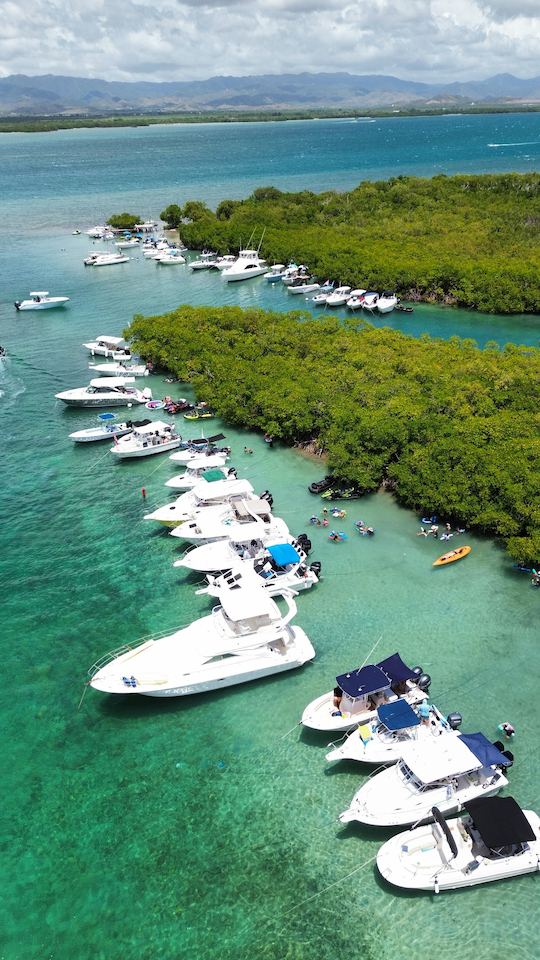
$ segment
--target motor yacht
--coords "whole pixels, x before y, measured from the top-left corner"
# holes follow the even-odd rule
[[[91,379],[89,386],[64,391],[56,394],[56,399],[60,400],[69,406],[80,407],[95,407],[128,406],[135,404],[144,404],[153,396],[151,391],[148,387],[141,391],[131,386],[135,381],[133,377],[114,378],[110,377]]]
[[[116,415],[112,413],[104,413],[97,416],[98,424],[92,427],[77,431],[69,434],[69,438],[78,443],[95,442],[105,440],[110,440],[114,437],[121,437],[131,433],[133,430],[152,422],[149,420],[133,421],[129,420],[121,423],[116,423]]]
[[[224,454],[224,462],[229,459],[230,451],[230,447],[216,447],[215,443],[225,438],[223,434],[219,434],[209,438],[204,438],[192,439],[186,442],[186,446],[173,454],[171,454],[169,458],[172,462],[186,465],[203,456],[212,456],[215,454]]]
[[[160,421],[150,421],[150,422],[134,429],[132,433],[122,439],[114,438],[115,442],[110,451],[118,460],[139,458],[167,452],[178,447],[182,441],[180,436],[176,432],[173,425]]]
[[[140,246],[139,241],[135,238],[126,238],[115,242],[114,246],[119,250],[132,248]]]
[[[222,590],[219,604],[210,614],[169,635],[145,640],[137,646],[124,647],[101,659],[89,670],[89,682],[92,687],[105,693],[142,695],[156,697],[176,697],[215,690],[293,669],[314,658],[315,652],[307,636],[301,628],[290,624],[297,612],[292,593],[287,590],[282,594],[288,610],[283,615],[273,598],[259,586],[246,587],[240,590]]]
[[[540,819],[534,811],[522,809],[514,797],[479,797],[465,804],[465,816],[447,821],[435,805],[432,810],[434,822],[398,834],[382,845],[377,855],[377,866],[382,876],[396,887],[437,893],[537,872],[540,868]]]
[[[139,377],[147,377],[151,372],[145,364],[125,363],[121,361],[116,362],[108,363],[89,364],[89,369],[101,376],[109,376],[120,377],[124,376]]]
[[[480,733],[444,737],[403,745],[401,761],[370,778],[355,794],[349,808],[339,816],[342,823],[354,821],[373,826],[395,826],[427,822],[433,819],[432,809],[435,805],[444,817],[457,812],[470,800],[495,794],[509,783],[503,771],[512,765],[513,758],[508,751],[503,752]]]
[[[252,540],[240,536],[199,546],[190,546],[182,557],[173,563],[173,567],[182,568],[195,572],[210,573],[230,570],[238,565],[239,561],[251,559],[257,560],[265,556],[268,547],[275,544],[275,539],[271,535],[256,538]],[[307,550],[304,550],[303,543],[290,536],[280,539],[280,544],[286,543],[292,545],[304,564],[307,560]]]
[[[131,355],[130,350],[123,338],[109,335],[100,335],[93,341],[81,344],[94,355],[109,357],[115,360],[127,360],[131,359]]]
[[[390,292],[386,291],[381,294],[376,303],[376,306],[379,313],[384,314],[392,312],[395,308],[397,306],[398,300],[397,296]]]
[[[272,595],[280,593],[284,588],[292,590],[296,593],[309,589],[318,583],[321,566],[318,561],[309,566],[305,561],[307,557],[301,555],[288,541],[272,544],[260,552],[259,556],[252,558],[249,554],[249,547],[243,552],[247,555],[244,559],[238,556],[235,565],[227,572],[216,575],[207,574],[208,586],[198,589],[195,593],[219,596],[223,589],[242,589],[245,585],[259,584]]]
[[[272,283],[278,282],[281,279],[286,268],[284,264],[273,264],[271,268],[268,272],[264,274],[264,278],[267,282]]]
[[[445,718],[435,705],[425,702],[418,708],[414,709],[407,700],[401,698],[391,702],[382,704],[378,708],[374,719],[358,726],[347,735],[340,743],[331,745],[333,749],[326,755],[326,761],[352,760],[367,764],[382,765],[395,763],[400,759],[403,746],[409,743],[433,739],[447,733],[455,733],[462,722],[461,714],[451,713]]]
[[[378,293],[371,291],[367,291],[364,295],[362,304],[362,308],[371,312],[373,312],[377,306],[378,301],[379,297]]]
[[[363,289],[355,289],[357,290],[352,290],[348,300],[347,299],[346,304],[347,308],[353,311],[357,310],[362,308],[363,304],[363,300],[364,296],[367,291]]]
[[[159,257],[170,253],[171,247],[167,240],[161,239],[163,240],[147,242],[143,246],[143,257],[146,259],[158,259]]]
[[[320,284],[309,279],[311,278],[296,278],[291,284],[287,285],[287,292],[292,295],[305,295],[320,290]]]
[[[236,256],[231,254],[226,254],[228,255],[221,256],[216,259],[213,266],[220,271],[221,271],[230,267],[236,262],[237,258]]]
[[[143,519],[155,521],[167,527],[173,528],[193,518],[194,514],[205,509],[222,509],[233,496],[248,496],[253,493],[253,487],[248,480],[231,478],[211,482],[201,479],[196,487],[180,496],[174,501],[158,508],[150,513],[145,515]]]
[[[98,267],[121,264],[130,261],[129,257],[120,253],[103,253],[91,258],[86,258],[84,262],[86,266]]]
[[[326,306],[331,307],[338,307],[346,304],[348,299],[351,297],[351,286],[341,286],[334,289],[329,295],[326,301]]]
[[[191,269],[196,271],[212,269],[216,266],[217,256],[216,252],[207,251],[203,251],[198,260],[192,261],[189,265]]]
[[[69,297],[62,296],[56,297],[50,297],[48,291],[34,291],[30,293],[30,299],[13,302],[18,311],[41,310],[63,307],[69,301]]]
[[[91,228],[86,231],[86,235],[91,238],[96,239],[102,239],[106,231],[106,227],[102,225],[98,225],[92,228]]]
[[[199,456],[188,464],[185,472],[172,478],[164,483],[167,487],[180,490],[189,490],[197,486],[201,479],[211,483],[222,480],[228,477],[236,478],[236,470],[225,466],[227,455],[222,452],[207,456]]]
[[[336,687],[317,698],[306,707],[302,715],[302,724],[316,730],[327,731],[346,731],[376,719],[378,707],[384,703],[391,703],[402,697],[413,705],[426,699],[431,678],[418,667],[412,669],[405,664],[397,652],[395,654],[374,665],[364,665],[336,677]]]
[[[178,251],[171,250],[170,252],[164,252],[154,258],[155,262],[159,265],[181,265],[186,263],[186,258]]]
[[[226,282],[239,281],[262,275],[267,272],[267,264],[265,260],[260,258],[257,250],[244,249],[239,251],[239,255],[234,264],[221,271],[221,276]]]
[[[192,518],[186,520],[171,531],[171,535],[185,541],[197,544],[207,543],[216,540],[235,538],[241,536],[250,540],[265,536],[272,535],[276,540],[289,535],[289,529],[283,520],[272,515],[269,503],[261,498],[234,496],[220,508],[200,509],[194,513]]]

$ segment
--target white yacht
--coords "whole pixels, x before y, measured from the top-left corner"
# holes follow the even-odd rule
[[[432,811],[434,822],[399,834],[382,845],[377,855],[377,864],[380,874],[396,887],[435,893],[466,887],[540,871],[540,819],[534,811],[522,809],[513,797],[479,797],[465,804],[466,816],[446,821],[436,806]]]
[[[135,427],[132,433],[122,439],[115,439],[114,446],[110,448],[110,452],[119,460],[146,457],[153,455],[167,452],[179,446],[182,438],[176,433],[174,426],[161,421],[152,421],[139,427]]]
[[[209,456],[201,455],[189,463],[185,472],[172,478],[164,483],[167,487],[180,490],[189,490],[197,486],[201,479],[211,483],[225,479],[229,477],[236,479],[236,471],[232,468],[226,468],[225,463],[227,456],[223,453],[217,453]]]
[[[203,251],[198,260],[192,261],[189,265],[191,269],[196,271],[212,269],[214,268],[217,260],[217,255],[215,252],[207,251]]]
[[[102,413],[97,416],[98,424],[95,426],[74,432],[69,434],[69,438],[78,443],[96,442],[104,440],[110,440],[114,437],[121,437],[131,433],[133,430],[143,426],[151,422],[150,420],[134,421],[129,420],[121,423],[116,423],[116,415],[112,413]]]
[[[270,536],[277,540],[289,536],[289,530],[283,519],[272,516],[270,504],[265,499],[236,496],[220,508],[199,509],[191,519],[187,519],[171,531],[171,536],[196,544],[202,544],[217,540],[236,538],[240,536],[250,540]]]
[[[265,260],[260,258],[258,250],[245,249],[239,251],[239,255],[234,264],[221,271],[221,276],[226,282],[239,281],[262,275],[267,272],[267,264]]]
[[[130,259],[129,257],[120,253],[104,253],[84,259],[85,266],[100,267],[110,265],[116,265],[128,262]]]
[[[200,459],[204,456],[212,457],[218,454],[222,454],[224,458],[221,466],[229,459],[230,451],[229,447],[216,448],[214,444],[215,442],[213,438],[209,438],[202,443],[198,443],[195,441],[190,441],[188,446],[170,455],[169,459],[175,463],[177,462],[185,466],[192,463],[196,460]],[[220,434],[218,439],[224,439],[224,435]],[[172,486],[174,484],[167,484]]]
[[[108,377],[91,380],[88,386],[65,391],[55,394],[56,398],[70,406],[83,407],[131,406],[133,404],[143,404],[152,398],[152,392],[147,388],[141,391],[131,386],[135,381],[132,377],[115,378]]]
[[[320,284],[317,282],[311,281],[310,278],[298,278],[298,279],[287,285],[287,292],[292,295],[306,295],[310,293],[314,293],[320,289]]]
[[[363,300],[364,296],[367,291],[363,289],[357,289],[351,291],[349,298],[346,302],[347,308],[353,311],[355,311],[362,308],[363,304]]]
[[[250,559],[257,560],[265,556],[268,547],[276,544],[276,539],[269,535],[250,540],[240,536],[197,546],[190,546],[182,557],[173,563],[174,568],[183,568],[194,572],[213,573],[220,571],[227,571],[237,566],[240,561]],[[307,563],[307,554],[303,549],[302,544],[293,537],[289,536],[278,541],[280,545],[289,544],[293,547],[303,563]]]
[[[290,625],[297,609],[291,592],[283,592],[288,611],[283,615],[275,601],[259,586],[237,590],[224,590],[220,596],[220,603],[209,616],[199,619],[170,635],[147,640],[132,647],[124,647],[99,661],[89,670],[89,684],[104,693],[139,694],[155,697],[176,697],[215,690],[282,672],[302,665],[315,657],[315,652],[303,629]]]
[[[316,730],[331,732],[346,731],[373,720],[377,717],[377,709],[381,704],[395,701],[401,696],[412,704],[426,700],[431,678],[418,667],[411,669],[402,660],[398,653],[396,653],[375,665],[365,665],[336,677],[336,687],[315,699],[305,708],[301,720],[302,724]]]
[[[376,306],[379,313],[384,314],[392,312],[395,308],[398,302],[398,299],[396,295],[390,292],[383,292],[376,302]]]
[[[211,482],[201,479],[196,487],[180,496],[174,501],[156,509],[151,513],[145,515],[144,519],[158,522],[165,526],[173,528],[193,518],[194,514],[205,509],[223,508],[233,496],[248,496],[253,493],[253,487],[248,480],[231,478]]]
[[[326,306],[331,307],[335,307],[345,305],[351,296],[351,286],[341,286],[334,289],[327,298],[326,302]]]
[[[508,781],[503,770],[512,765],[512,756],[507,752],[502,752],[481,733],[440,737],[436,740],[429,740],[403,745],[401,761],[370,778],[354,796],[349,808],[339,816],[342,823],[354,821],[373,826],[392,826],[419,824],[433,819],[432,809],[435,805],[444,817],[456,813],[469,801],[494,794],[507,785]]]
[[[169,252],[165,251],[153,258],[158,265],[182,265],[186,263],[186,258],[182,255],[180,251],[171,250]]]
[[[319,292],[314,295],[311,299],[311,303],[315,306],[325,306],[329,295],[331,295],[327,292]]]
[[[198,589],[197,593],[218,597],[223,589],[242,589],[245,585],[256,584],[260,585],[272,595],[281,593],[284,589],[291,590],[297,593],[309,589],[319,582],[320,564],[316,562],[310,566],[306,562],[305,554],[301,555],[291,544],[285,541],[271,544],[255,558],[249,557],[249,548],[244,552],[248,555],[243,559],[237,555],[236,564],[227,572],[216,575],[207,574],[208,586]]]
[[[280,281],[286,268],[284,264],[273,264],[270,270],[264,274],[264,279],[270,283],[274,283]]]
[[[145,364],[141,364],[119,361],[110,363],[90,363],[89,367],[96,375],[103,376],[107,376],[120,377],[124,376],[137,377],[147,377],[151,372]]]
[[[367,291],[364,295],[362,305],[363,309],[373,312],[377,306],[378,301],[379,297],[378,293],[371,291]]]
[[[435,739],[444,734],[456,732],[462,721],[461,715],[457,713],[449,714],[446,719],[436,706],[425,701],[415,710],[406,699],[401,698],[392,702],[381,704],[374,719],[358,726],[347,735],[340,743],[331,745],[333,749],[326,755],[326,761],[352,760],[367,764],[384,765],[395,763],[400,759],[403,746],[409,743]]]
[[[170,254],[172,248],[171,247],[167,240],[163,239],[162,240],[149,242],[145,242],[143,246],[143,257],[146,259],[157,259],[162,256]]]
[[[50,309],[64,306],[68,302],[70,298],[65,296],[51,297],[48,291],[32,291],[30,294],[30,299],[13,302],[18,311],[41,310]]]
[[[124,339],[125,338],[109,335],[99,335],[93,341],[81,344],[92,354],[100,356],[109,357],[115,360],[128,360],[132,357],[130,351]]]
[[[140,245],[138,240],[135,238],[126,238],[115,242],[114,246],[115,245],[119,250],[137,247]]]
[[[106,227],[102,225],[98,225],[92,228],[91,228],[86,231],[86,235],[94,239],[102,239],[106,231]]]

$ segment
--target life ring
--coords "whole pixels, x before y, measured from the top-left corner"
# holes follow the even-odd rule
[[[146,409],[153,410],[163,409],[165,405],[163,401],[157,400],[149,400],[145,405]]]

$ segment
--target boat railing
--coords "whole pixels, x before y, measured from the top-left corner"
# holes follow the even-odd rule
[[[115,660],[122,655],[139,649],[142,644],[152,641],[159,640],[176,632],[182,628],[182,626],[176,626],[175,628],[144,636],[137,639],[136,643],[132,644],[127,643],[119,646],[107,652],[100,658],[88,669],[87,674],[90,680],[104,667]]]

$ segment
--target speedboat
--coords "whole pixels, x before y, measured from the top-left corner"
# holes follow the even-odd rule
[[[150,371],[145,364],[141,364],[125,363],[119,360],[118,362],[108,363],[89,364],[89,369],[102,376],[110,376],[119,377],[123,376],[142,377],[150,375]]]
[[[203,456],[212,456],[219,453],[224,455],[224,462],[229,458],[230,452],[230,447],[225,447],[219,448],[214,445],[213,437],[206,440],[205,438],[203,443],[192,440],[186,441],[186,447],[170,455],[169,459],[173,462],[177,462],[186,465]],[[220,439],[224,439],[224,434],[216,435]]]
[[[163,240],[147,242],[143,245],[143,257],[146,259],[157,259],[162,256],[170,253],[171,247],[167,240],[161,239]]]
[[[241,536],[247,539],[256,539],[263,536],[273,536],[276,540],[289,535],[289,530],[285,522],[280,518],[273,516],[268,501],[259,498],[235,496],[220,508],[199,509],[191,519],[186,520],[171,531],[171,536],[196,544],[207,543],[216,540],[235,538]]]
[[[70,298],[65,296],[55,297],[50,297],[48,291],[34,291],[30,293],[30,299],[13,302],[18,311],[41,310],[55,308],[63,306],[68,302]]]
[[[351,286],[341,286],[334,289],[332,293],[330,293],[326,301],[326,306],[333,307],[341,306],[346,304],[351,295]]]
[[[112,413],[103,413],[98,415],[99,425],[71,433],[68,437],[77,443],[94,442],[105,440],[109,440],[114,437],[121,437],[131,433],[133,430],[152,422],[149,420],[133,421],[129,420],[121,423],[116,423],[116,415]]]
[[[217,259],[217,255],[215,252],[207,251],[203,251],[199,259],[190,263],[189,265],[192,270],[205,270],[214,268]]]
[[[283,615],[274,600],[259,585],[239,590],[222,590],[219,604],[212,613],[169,635],[145,640],[137,646],[123,647],[98,661],[89,671],[89,684],[104,693],[125,694],[139,694],[155,697],[176,697],[215,690],[282,672],[302,665],[315,657],[315,652],[307,636],[301,628],[290,624],[297,612],[292,592],[283,592],[288,611]]]
[[[397,296],[393,293],[385,290],[378,299],[376,305],[378,312],[384,314],[392,312],[395,308],[398,302]]]
[[[186,263],[186,259],[179,251],[175,252],[171,250],[170,252],[164,252],[153,258],[158,265],[181,265]]]
[[[201,478],[196,487],[180,496],[174,501],[163,506],[144,516],[144,520],[153,520],[167,527],[173,528],[193,518],[194,515],[205,510],[222,510],[234,496],[249,497],[253,492],[253,487],[249,481],[242,479],[229,478],[211,482]]]
[[[232,537],[226,540],[190,547],[182,557],[173,563],[173,567],[182,568],[197,572],[210,573],[229,570],[237,566],[240,560],[258,559],[264,556],[268,547],[275,544],[275,538],[265,536],[251,540],[243,538]],[[307,559],[307,552],[304,548],[303,543],[290,536],[279,541],[281,546],[285,543],[290,544],[305,563]]]
[[[310,282],[309,278],[298,277],[291,284],[287,285],[287,293],[297,295],[313,293],[320,289],[320,284],[316,282]]]
[[[165,486],[175,489],[184,490],[189,490],[198,485],[201,479],[211,483],[227,478],[228,476],[236,478],[236,473],[233,468],[226,468],[225,463],[227,456],[224,452],[208,456],[199,456],[188,464],[185,472],[166,481]]]
[[[218,256],[213,265],[213,266],[220,271],[228,268],[236,262],[237,258],[234,254],[228,254],[219,257]]]
[[[221,276],[226,282],[239,281],[262,275],[267,272],[267,264],[265,260],[260,258],[257,250],[244,249],[239,251],[239,255],[234,264],[221,271]]]
[[[131,359],[131,354],[124,338],[110,335],[100,335],[93,341],[82,344],[93,355],[109,357],[115,360],[127,360]]]
[[[119,249],[131,248],[139,246],[139,241],[135,238],[127,238],[122,240],[116,241],[114,245]]]
[[[375,719],[359,725],[347,735],[343,741],[326,754],[326,761],[351,760],[363,763],[379,765],[395,763],[400,759],[403,746],[409,743],[433,739],[450,732],[456,732],[462,721],[461,714],[451,712],[446,719],[435,705],[424,703],[415,710],[407,700],[401,698],[392,702],[382,704],[378,707]]]
[[[244,560],[237,556],[236,564],[229,570],[216,576],[207,574],[208,586],[198,589],[196,593],[218,597],[223,589],[241,589],[246,585],[259,584],[272,595],[281,593],[286,588],[298,593],[310,588],[318,583],[321,566],[318,561],[308,566],[297,550],[288,542],[271,544],[254,559],[248,555]]]
[[[436,893],[537,872],[540,868],[540,819],[534,811],[522,809],[514,797],[479,797],[464,804],[466,815],[447,821],[435,805],[432,810],[433,823],[415,828],[392,837],[377,852],[377,866],[382,876],[395,886],[408,889],[423,890]]]
[[[398,653],[374,665],[363,666],[336,677],[336,687],[311,702],[304,710],[301,721],[303,725],[319,731],[347,731],[361,724],[367,723],[377,718],[377,708],[383,703],[391,703],[402,697],[413,705],[426,699],[431,679],[428,675],[423,673],[420,667],[411,669],[402,660]]]
[[[357,310],[362,308],[363,304],[363,300],[366,290],[362,289],[358,289],[351,291],[349,298],[346,302],[347,308],[353,311]]]
[[[367,310],[371,312],[376,309],[379,298],[379,294],[375,292],[371,291],[367,291],[364,295],[362,305],[363,309]]]
[[[150,422],[134,429],[130,435],[119,440],[115,437],[115,445],[109,449],[118,459],[139,458],[169,451],[179,446],[182,438],[176,433],[174,426],[161,421],[150,421]]]
[[[86,231],[86,235],[91,238],[98,239],[102,239],[106,231],[106,226],[98,225],[92,228],[91,228]]]
[[[329,295],[331,295],[327,292],[320,292],[314,295],[311,299],[311,303],[315,306],[325,306]]]
[[[502,751],[481,733],[439,737],[435,740],[425,740],[404,745],[400,761],[369,779],[354,796],[348,809],[339,816],[342,823],[354,821],[373,826],[397,826],[427,822],[433,819],[432,807],[436,806],[444,818],[457,812],[470,800],[495,794],[509,783],[503,771],[512,765],[513,759],[509,751]]]
[[[86,259],[84,264],[94,267],[99,267],[109,265],[115,265],[125,263],[129,261],[129,257],[120,253],[105,253],[99,255],[92,259],[88,264]]]
[[[268,272],[264,274],[264,278],[267,282],[271,283],[275,283],[281,279],[286,268],[284,264],[273,264],[271,268]]]
[[[106,377],[91,380],[89,386],[72,389],[58,393],[54,396],[69,406],[82,407],[130,406],[134,404],[144,404],[151,398],[152,392],[148,387],[141,391],[131,386],[135,381],[133,377],[114,378]]]

